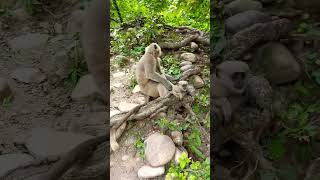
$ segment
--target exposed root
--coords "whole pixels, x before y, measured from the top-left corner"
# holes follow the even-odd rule
[[[195,68],[187,70],[188,71],[183,72],[182,76],[180,80],[187,80],[191,75],[195,75],[200,73],[201,72],[201,68],[197,67],[195,67]]]
[[[161,48],[162,49],[169,49],[176,50],[182,47],[186,46],[197,39],[200,36],[198,35],[193,35],[185,39],[180,42],[174,43],[163,43],[159,45]]]

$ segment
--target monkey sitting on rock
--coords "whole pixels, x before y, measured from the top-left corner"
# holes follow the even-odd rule
[[[156,43],[152,43],[145,48],[145,53],[137,64],[136,69],[136,74],[137,82],[140,87],[142,93],[149,97],[157,98],[158,97],[165,97],[171,90],[173,94],[181,99],[182,98],[181,91],[180,87],[172,84],[168,79],[170,79],[170,76],[166,75],[163,71],[160,64],[160,57],[162,53],[160,46]]]

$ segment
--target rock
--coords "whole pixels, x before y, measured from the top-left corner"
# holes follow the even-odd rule
[[[115,88],[119,88],[123,86],[124,85],[120,82],[121,83],[117,83],[113,85]]]
[[[118,72],[113,74],[113,78],[120,78],[126,75],[125,72]]]
[[[159,133],[154,133],[147,138],[145,142],[146,146],[145,151],[145,156],[146,160],[150,163],[151,166],[155,167],[162,166],[168,163],[173,157],[175,153],[175,146],[173,142],[170,137],[166,135],[162,135]]]
[[[165,172],[165,170],[164,166],[157,167],[153,167],[146,165],[142,166],[138,171],[138,177],[141,178],[145,179],[148,178],[155,178],[155,177],[163,175]]]
[[[61,78],[67,78],[68,74],[69,76],[70,66],[69,57],[66,51],[63,50],[63,51],[58,52],[54,55],[51,64],[51,68],[50,66],[51,71],[54,71],[54,74],[58,75]]]
[[[31,34],[22,35],[14,38],[10,40],[9,41],[8,43],[10,48],[16,51],[23,50],[27,50],[36,48],[43,47],[46,45],[49,38],[49,36],[45,34],[35,33],[29,33]]]
[[[66,27],[67,32],[71,34],[76,33],[81,31],[83,22],[84,12],[83,10],[77,10],[73,12],[72,12],[71,16],[68,22],[67,29]]]
[[[111,111],[110,112],[110,118],[117,114],[121,113],[121,111],[117,110],[113,110]]]
[[[193,75],[193,77],[192,75],[190,79],[191,81],[191,85],[192,83],[194,87],[198,89],[199,88],[203,87],[204,86],[204,82],[201,78],[201,77],[197,75]]]
[[[191,49],[195,50],[194,51],[198,50],[199,47],[198,44],[194,43],[196,42],[191,42]]]
[[[256,60],[261,68],[265,71],[266,75],[266,78],[273,84],[279,84],[288,83],[294,81],[298,79],[301,73],[301,71],[300,67],[295,58],[287,48],[283,45],[279,43],[273,42],[266,44],[260,48],[259,49],[257,55]]]
[[[13,11],[12,10],[12,15],[15,20],[20,21],[25,21],[31,18],[31,17],[26,11],[24,8],[21,8],[17,9]]]
[[[4,100],[6,98],[10,97],[12,94],[12,92],[8,83],[6,79],[2,78],[0,78],[0,102],[1,104]]]
[[[132,93],[137,93],[141,91],[140,86],[138,85],[136,85],[132,91]]]
[[[194,65],[190,64],[192,65],[186,65],[181,67],[180,70],[183,71],[183,72],[188,70],[194,68]]]
[[[195,62],[197,58],[195,54],[191,53],[182,53],[181,55],[181,59],[185,61],[194,62]]]
[[[233,15],[250,10],[254,10],[258,11],[262,10],[262,4],[260,2],[252,0],[235,0],[225,6],[226,10],[226,12],[232,15]]]
[[[68,152],[76,146],[85,141],[93,137],[88,135],[82,134],[77,134],[66,132],[59,132],[49,128],[35,128],[33,129],[32,129],[30,137],[26,140],[26,146],[28,150],[38,158],[42,158],[44,157],[60,155],[64,153]]]
[[[54,27],[55,33],[60,34],[63,32],[62,29],[62,25],[58,23],[55,23]]]
[[[80,78],[80,79],[78,83],[72,92],[71,97],[73,100],[78,101],[92,101],[101,98],[101,94],[91,74],[89,74]]]
[[[254,24],[259,23],[263,23],[271,20],[271,17],[264,13],[257,11],[253,10],[249,10],[235,15],[228,18],[227,19],[225,23],[226,29],[226,31],[233,34],[242,30]]]
[[[183,134],[179,131],[173,131],[172,130],[171,135],[172,140],[176,145],[181,146],[183,142]]]
[[[120,102],[119,106],[118,107],[121,112],[127,112],[134,108],[135,107],[139,105],[137,104],[130,103],[124,102]]]
[[[184,62],[180,63],[180,67],[187,65],[191,65],[193,63],[188,61],[182,61]]]
[[[39,69],[33,68],[28,68],[24,67],[22,68],[18,68],[12,72],[11,77],[16,80],[25,83],[39,83],[43,82],[46,78],[46,76],[42,73],[41,73]]]
[[[5,154],[0,156],[0,176],[2,176],[7,172],[10,170],[12,170],[24,164],[33,160],[33,157],[29,155],[25,154]]]

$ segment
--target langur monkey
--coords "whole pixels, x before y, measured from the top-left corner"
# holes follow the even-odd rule
[[[181,97],[180,92],[181,94],[179,87],[174,85],[167,79],[168,77],[163,71],[161,68],[160,62],[161,50],[160,46],[156,43],[151,43],[150,45],[145,48],[145,53],[137,64],[136,71],[136,76],[138,84],[140,87],[142,93],[148,96],[153,97],[162,97],[166,96],[169,92],[169,91],[173,90],[174,95],[175,95],[180,98]]]

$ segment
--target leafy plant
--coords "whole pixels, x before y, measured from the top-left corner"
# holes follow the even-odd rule
[[[179,61],[172,56],[165,56],[162,60],[162,65],[164,68],[165,73],[177,78],[181,75],[180,64],[179,66]]]
[[[177,165],[173,163],[171,163],[167,173],[166,176],[166,180],[185,180],[189,179],[190,180],[209,180],[210,178],[210,161],[207,157],[203,162],[195,161],[194,162],[191,158],[190,159],[184,151],[179,158],[179,164]]]
[[[199,146],[200,147],[202,143],[201,142],[201,133],[199,128],[195,126],[193,126],[191,133],[188,137],[188,139],[187,137],[188,146],[191,150],[194,153],[199,157],[203,159],[205,158],[204,154],[199,150]]]
[[[145,145],[143,139],[140,137],[136,139],[135,146],[140,157],[143,158],[144,158]]]
[[[286,151],[285,142],[285,137],[280,135],[273,137],[269,140],[268,146],[268,157],[273,160],[277,160],[281,158],[285,155]]]
[[[179,132],[187,130],[190,124],[186,122],[187,123],[178,123],[174,121],[170,121],[166,118],[162,118],[160,119],[155,121],[155,124],[159,126],[162,130],[163,131],[167,130],[174,131],[181,131]]]
[[[131,75],[130,77],[129,90],[132,91],[133,91],[134,87],[137,85],[137,81],[135,77],[135,75]]]
[[[3,100],[2,105],[4,107],[9,107],[11,105],[13,98],[12,96],[7,96],[9,97],[5,97]]]
[[[81,47],[80,40],[80,36],[78,32],[77,34],[75,34],[73,38],[75,43],[68,54],[70,61],[71,59],[71,64],[69,73],[68,74],[67,83],[71,84],[71,86],[75,86],[78,81],[80,78],[81,77],[88,72],[87,66],[85,61],[84,60],[84,56]]]

